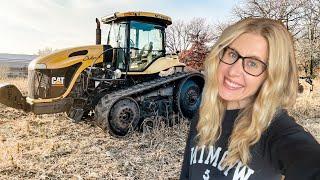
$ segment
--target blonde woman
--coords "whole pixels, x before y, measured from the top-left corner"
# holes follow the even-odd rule
[[[293,105],[297,95],[298,78],[292,38],[284,26],[279,22],[274,20],[258,18],[250,18],[238,22],[228,27],[222,34],[210,53],[205,63],[205,85],[203,90],[202,101],[198,115],[192,121],[185,151],[180,179],[188,179],[247,180],[279,180],[283,174],[287,179],[305,180],[310,179],[320,179],[320,146],[314,138],[299,125],[294,120],[285,109]]]

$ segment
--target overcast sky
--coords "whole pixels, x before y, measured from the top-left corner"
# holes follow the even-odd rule
[[[196,17],[206,18],[209,23],[213,24],[218,21],[223,21],[231,18],[232,7],[241,1],[239,0],[161,0],[69,0],[9,0],[0,2],[0,53],[12,53],[35,54],[41,49],[48,47],[55,49],[60,49],[68,47],[92,44],[95,44],[95,17],[99,18],[106,15],[114,12],[131,11],[149,11],[161,13],[170,16],[173,21],[178,20],[190,20]]]

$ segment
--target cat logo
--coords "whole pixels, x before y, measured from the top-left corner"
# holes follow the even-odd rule
[[[64,77],[52,77],[51,81],[52,85],[54,85],[59,86],[64,85]]]

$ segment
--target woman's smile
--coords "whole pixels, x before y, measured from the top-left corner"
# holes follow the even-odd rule
[[[225,87],[226,88],[230,90],[238,90],[244,87],[244,85],[242,85],[234,81],[233,81],[230,79],[226,77],[225,76],[223,84]]]

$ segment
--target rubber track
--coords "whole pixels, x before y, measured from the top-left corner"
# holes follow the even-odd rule
[[[170,83],[194,74],[200,74],[196,72],[177,72],[177,73],[165,77],[161,77],[157,79],[151,81],[145,82],[129,87],[125,89],[113,92],[109,94],[107,94],[103,97],[101,98],[95,109],[95,118],[97,125],[105,131],[108,131],[113,134],[109,127],[108,119],[109,112],[114,103],[118,101],[119,99],[130,96],[136,94],[142,93],[144,91],[152,89],[168,83]]]

